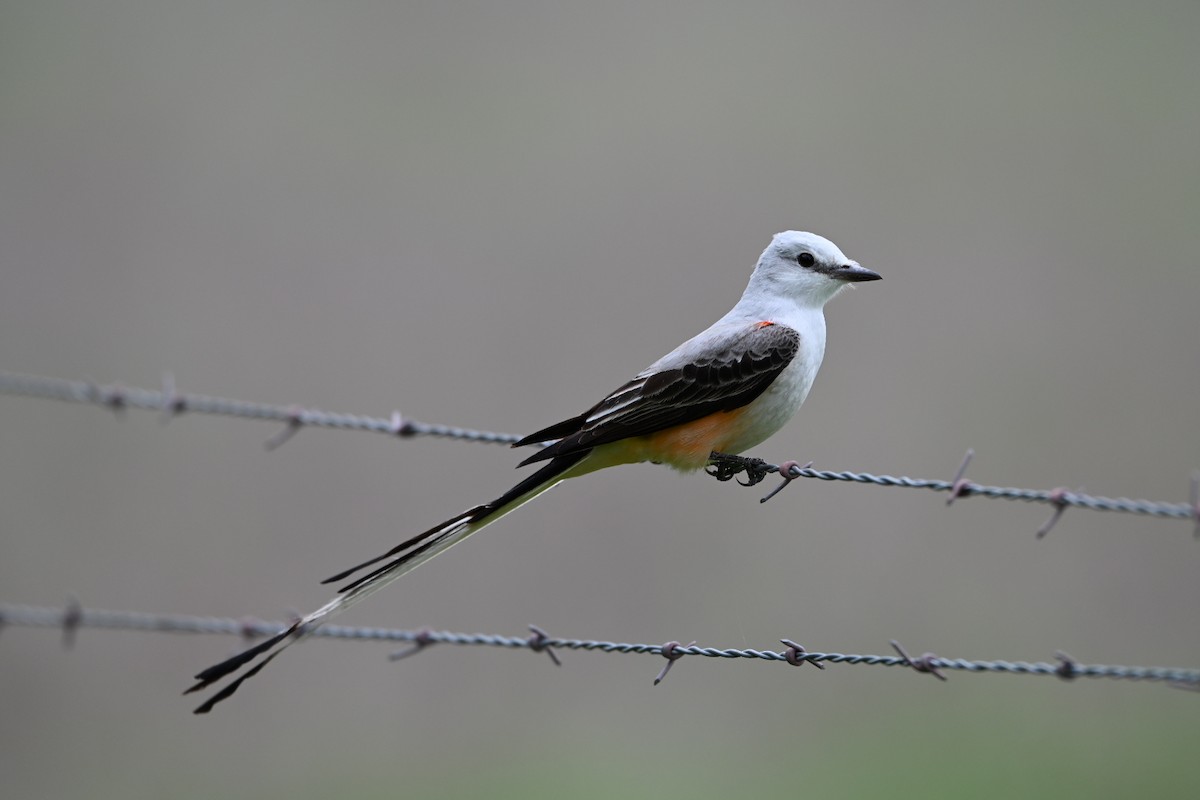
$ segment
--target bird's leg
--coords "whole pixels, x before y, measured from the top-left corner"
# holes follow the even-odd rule
[[[778,470],[774,466],[761,459],[721,453],[714,451],[709,456],[709,467],[706,472],[721,481],[727,481],[743,471],[747,474],[747,481],[737,481],[744,486],[752,486],[760,482],[769,474]]]

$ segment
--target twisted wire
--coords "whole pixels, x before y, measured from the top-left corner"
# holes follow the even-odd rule
[[[422,647],[437,644],[535,650],[556,649],[613,653],[667,655],[672,659],[683,656],[799,663],[915,667],[906,656],[874,655],[803,651],[798,660],[794,652],[769,650],[707,647],[694,645],[627,643],[546,636],[523,637],[418,629],[414,630],[330,625],[315,629],[310,636],[340,640],[379,641],[416,644]],[[290,622],[90,609],[69,605],[65,609],[21,604],[0,604],[0,626],[76,629],[83,628],[200,634],[218,634],[257,638],[275,635],[289,628]],[[1061,656],[1058,663],[997,660],[949,659],[926,654],[915,665],[919,671],[951,670],[978,673],[999,673],[1158,682],[1200,689],[1200,669],[1076,663]]]

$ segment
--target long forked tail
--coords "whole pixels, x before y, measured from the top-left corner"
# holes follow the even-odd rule
[[[472,508],[402,543],[385,553],[326,579],[323,583],[337,582],[381,561],[385,563],[341,588],[337,596],[320,608],[298,620],[282,632],[196,674],[196,683],[186,690],[185,694],[202,690],[244,668],[244,672],[194,710],[196,714],[206,714],[218,703],[231,696],[246,680],[255,675],[284,650],[341,612],[415,568],[554,486],[566,477],[565,473],[585,458],[590,451],[584,450],[556,458],[492,502]]]

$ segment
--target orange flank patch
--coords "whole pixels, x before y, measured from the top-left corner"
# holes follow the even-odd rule
[[[726,452],[743,436],[747,420],[744,406],[734,410],[717,412],[693,421],[638,438],[641,452],[641,460],[655,461],[683,470],[698,469],[706,465],[711,451]]]

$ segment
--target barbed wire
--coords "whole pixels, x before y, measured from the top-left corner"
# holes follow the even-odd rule
[[[872,655],[809,651],[790,639],[781,639],[784,650],[706,647],[676,642],[641,644],[554,637],[530,624],[531,635],[524,637],[418,629],[358,627],[329,624],[309,632],[312,637],[345,640],[405,643],[412,646],[390,655],[391,660],[403,659],[436,644],[522,649],[547,653],[556,665],[562,665],[554,650],[596,651],[609,653],[658,655],[668,660],[653,682],[661,682],[674,662],[685,656],[777,662],[799,667],[807,662],[821,669],[830,664],[906,667],[946,680],[945,671],[1053,676],[1063,679],[1090,678],[1164,683],[1179,688],[1200,690],[1200,669],[1093,664],[1079,663],[1061,651],[1055,654],[1056,663],[997,660],[977,660],[939,657],[930,652],[913,659],[896,640],[891,642],[898,655]],[[287,630],[292,623],[244,618],[230,618],[89,609],[72,600],[63,608],[0,603],[0,627],[60,628],[69,647],[80,628],[168,633],[236,635],[245,638],[269,637]]]
[[[403,417],[397,410],[388,418],[328,412],[296,405],[272,405],[177,391],[172,374],[164,374],[162,390],[155,390],[0,371],[0,393],[96,405],[118,412],[131,408],[157,410],[165,421],[184,413],[207,414],[282,422],[287,427],[265,441],[268,450],[278,447],[306,426],[371,432],[402,438],[430,436],[475,442],[509,444],[520,440],[520,435],[421,422]],[[948,504],[965,497],[984,497],[1053,505],[1054,512],[1036,533],[1042,538],[1069,507],[1194,521],[1196,537],[1200,538],[1200,473],[1192,474],[1190,503],[1175,503],[1091,495],[1061,487],[1045,490],[982,485],[966,480],[964,474],[974,452],[969,450],[953,480],[920,479],[863,472],[817,470],[790,460],[778,465],[757,459],[714,454],[715,465],[710,474],[724,481],[743,471],[749,476],[745,486],[760,482],[766,474],[781,474],[785,480],[761,501],[770,499],[794,479],[801,478],[949,492]]]
[[[303,427],[313,427],[363,431],[403,438],[430,436],[478,442],[510,444],[518,440],[518,435],[475,430],[453,426],[430,424],[404,418],[397,410],[388,419],[343,413],[332,413],[296,405],[273,405],[177,391],[172,373],[164,373],[162,390],[128,387],[117,384],[102,385],[87,381],[71,380],[4,371],[0,371],[0,394],[42,398],[102,406],[117,412],[132,408],[159,411],[165,421],[185,413],[216,415],[281,422],[288,427],[265,442],[268,449],[275,449]]]

